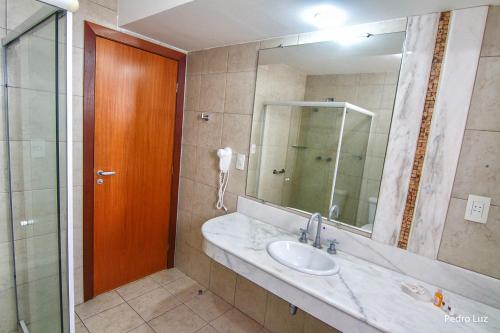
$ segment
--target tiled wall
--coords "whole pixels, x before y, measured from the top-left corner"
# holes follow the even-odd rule
[[[489,10],[478,69],[461,151],[452,194],[438,256],[440,260],[500,279],[500,267],[498,263],[500,259],[500,6],[493,6]],[[492,197],[487,224],[480,224],[463,220],[468,194],[473,194]]]
[[[220,146],[230,146],[237,152],[248,154],[252,121],[251,117],[253,104],[259,43],[250,43],[189,53],[188,57],[186,97],[184,123],[176,251],[176,266],[203,285],[264,325],[273,332],[322,332],[331,332],[332,328],[324,327],[320,322],[300,312],[294,317],[288,316],[288,304],[283,301],[213,261],[202,252],[201,226],[206,220],[224,213],[215,209],[218,162],[215,152]],[[226,201],[231,212],[235,211],[237,195],[245,195],[246,171],[237,171],[232,163]],[[200,119],[201,112],[211,113],[209,122]]]

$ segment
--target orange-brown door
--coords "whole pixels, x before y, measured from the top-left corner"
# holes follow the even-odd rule
[[[176,61],[104,38],[96,37],[95,60],[94,197],[93,287],[94,296],[167,267],[167,260],[170,207],[172,179],[177,71],[178,65]],[[110,173],[99,176],[99,170]]]

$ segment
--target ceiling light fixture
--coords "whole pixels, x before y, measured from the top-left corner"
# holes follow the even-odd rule
[[[339,26],[343,24],[346,21],[347,17],[346,13],[342,10],[334,6],[330,5],[320,5],[318,6],[312,7],[305,11],[303,15],[303,19],[307,22],[315,26],[320,29],[324,29]]]

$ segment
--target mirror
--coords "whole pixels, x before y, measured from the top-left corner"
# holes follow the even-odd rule
[[[400,67],[405,32],[369,36],[359,37],[355,43],[346,44],[332,41],[266,49],[259,52],[249,164],[246,194],[271,203],[309,213],[319,212],[326,217],[331,212],[335,221],[371,232],[375,215]]]

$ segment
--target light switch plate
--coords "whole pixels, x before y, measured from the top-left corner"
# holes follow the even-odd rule
[[[246,155],[244,154],[239,154],[238,152],[236,162],[236,169],[240,170],[244,170],[245,169],[245,165]]]
[[[485,197],[469,194],[468,200],[465,213],[464,219],[470,221],[480,223],[486,223],[487,221],[489,209],[491,202],[491,198]]]

